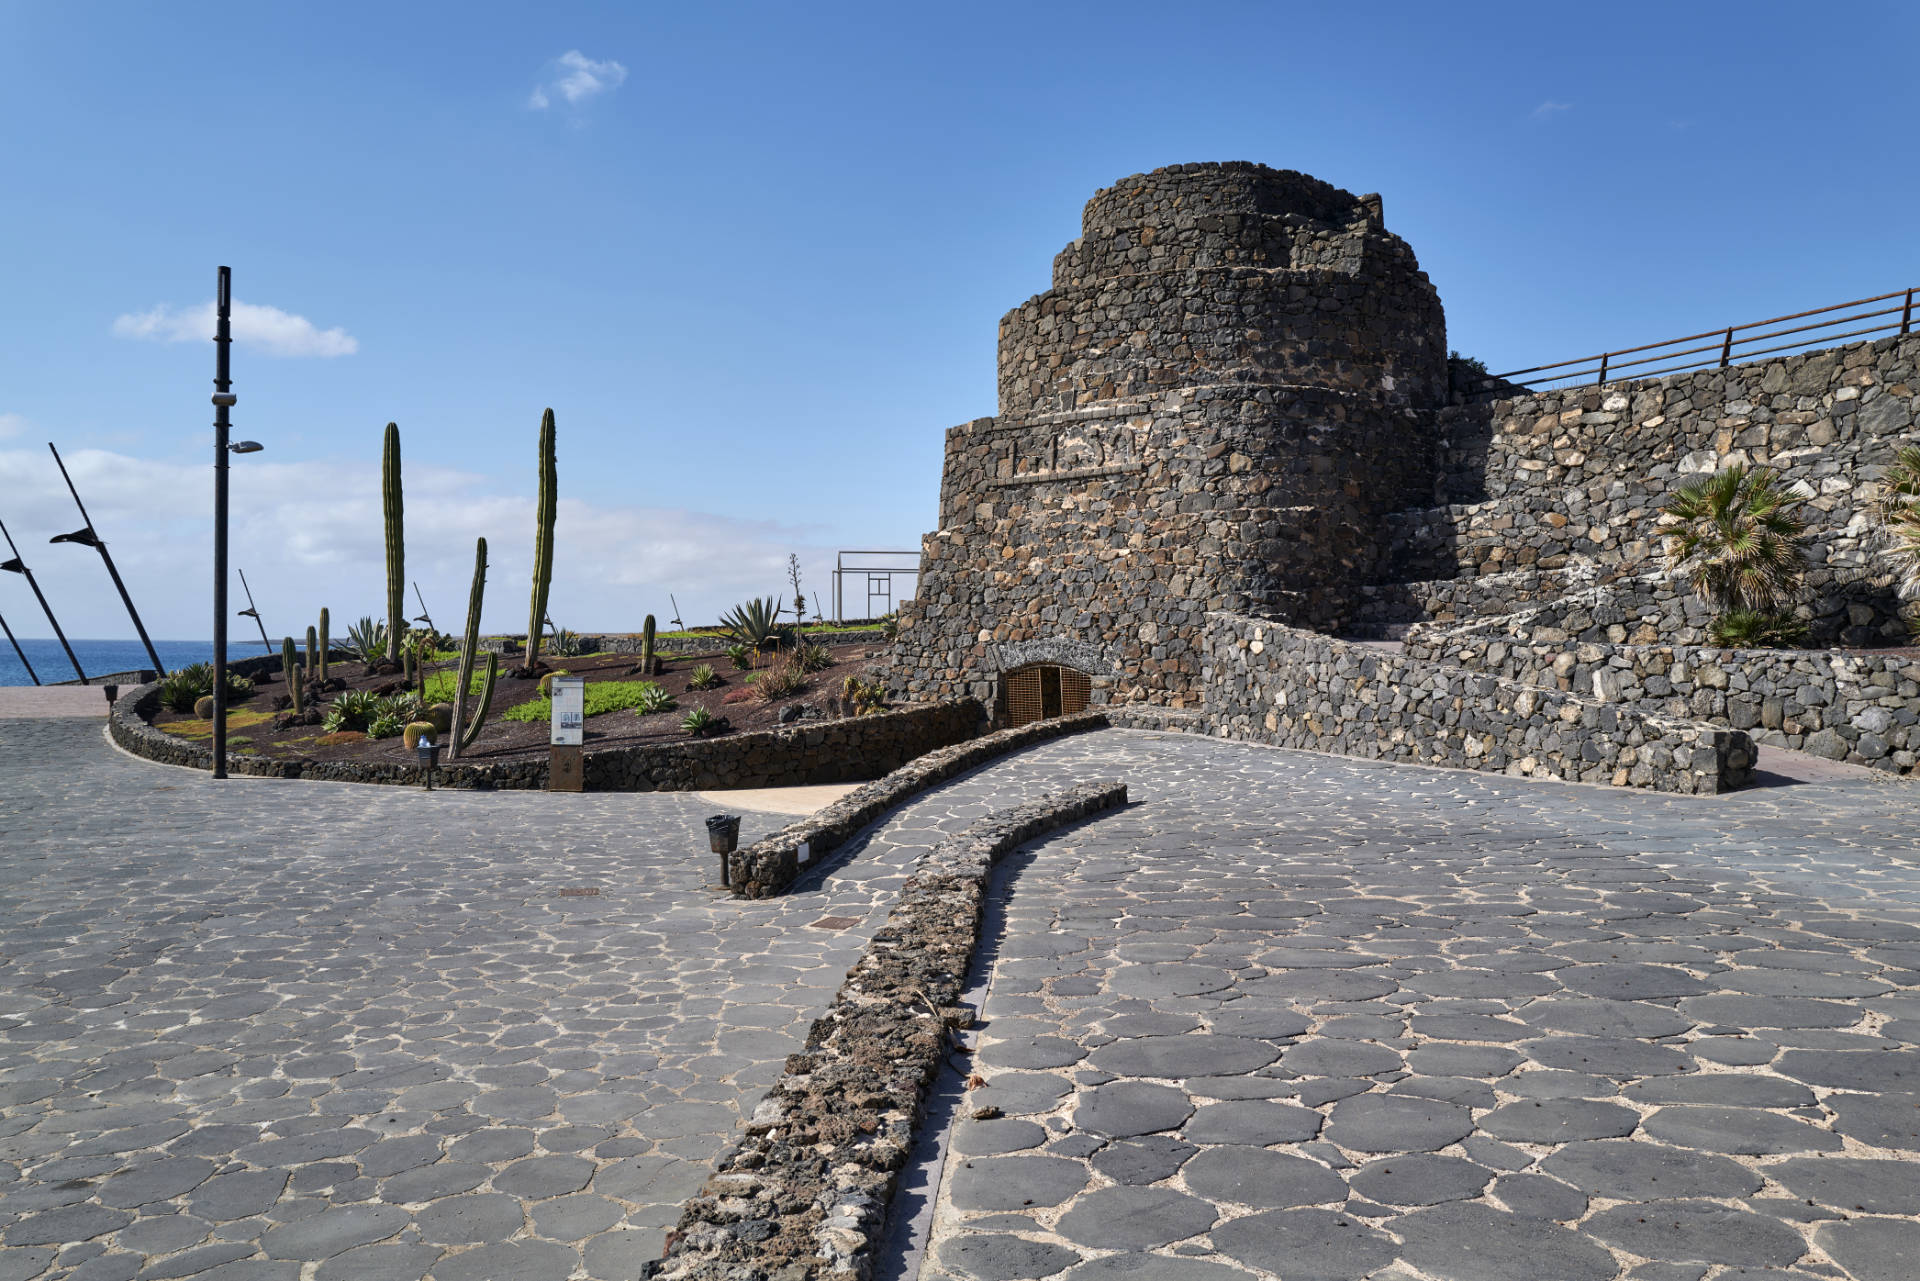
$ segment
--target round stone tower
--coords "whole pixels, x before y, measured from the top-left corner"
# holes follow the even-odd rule
[[[1375,554],[1376,517],[1420,503],[1433,490],[1432,412],[1446,402],[1447,353],[1442,305],[1408,245],[1384,229],[1379,196],[1355,196],[1309,176],[1247,163],[1178,165],[1118,181],[1086,204],[1082,235],[1055,258],[1052,288],[1006,314],[999,331],[999,414],[949,431],[938,530],[926,538],[918,599],[902,613],[893,682],[915,698],[966,694],[1004,702],[1003,674],[1037,662],[1089,675],[1094,699],[1197,706],[1197,633],[1210,609],[1257,614],[1304,626],[1337,629]]]

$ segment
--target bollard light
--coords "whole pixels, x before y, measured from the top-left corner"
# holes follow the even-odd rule
[[[102,686],[106,701],[110,709],[117,700],[119,692],[119,686],[115,683]]]
[[[721,888],[731,888],[728,855],[736,849],[741,818],[737,815],[720,814],[711,817],[706,820],[711,852],[719,855],[720,883]]]
[[[426,790],[433,790],[433,771],[436,767],[440,748],[430,737],[423,736],[416,742],[416,754],[425,774],[425,782]]]

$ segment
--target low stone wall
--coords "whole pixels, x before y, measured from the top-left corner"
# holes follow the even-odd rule
[[[767,897],[783,892],[802,872],[890,810],[916,794],[997,757],[1045,741],[1105,727],[1111,722],[1103,712],[1093,711],[998,731],[920,756],[809,817],[728,856],[728,884],[742,897]]]
[[[657,653],[689,657],[721,655],[735,643],[731,637],[717,633],[703,633],[690,636],[656,637]],[[645,648],[641,634],[591,634],[579,637],[587,652],[640,655]],[[829,645],[886,643],[885,629],[877,627],[833,632],[809,637],[818,643]],[[515,635],[481,637],[480,644],[481,651],[517,655],[524,645],[524,633]]]
[[[1533,777],[1604,783],[1688,794],[1722,793],[1751,782],[1755,763],[1752,739],[1739,730],[1665,718],[1428,660],[1384,651],[1258,619],[1214,612],[1204,633],[1209,730],[1217,736],[1366,758],[1423,763]]]
[[[1749,732],[1756,741],[1899,773],[1911,773],[1920,754],[1920,659],[1898,654],[1776,650],[1738,650],[1672,645],[1630,645],[1506,635],[1482,627],[1451,630],[1420,629],[1407,641],[1408,654],[1547,689],[1574,692],[1604,705],[1725,725]]]
[[[927,852],[902,888],[898,903],[780,1078],[748,1120],[745,1136],[718,1161],[716,1172],[686,1205],[662,1258],[642,1273],[659,1281],[827,1281],[870,1277],[899,1175],[908,1158],[927,1092],[948,1049],[949,1028],[970,1026],[973,1013],[957,1006],[981,931],[986,883],[993,865],[1013,849],[1067,825],[1126,805],[1126,785],[1102,781],[1050,794],[1033,803],[994,814]]]
[[[931,751],[975,737],[985,720],[985,709],[970,700],[909,707],[865,716],[713,738],[587,752],[583,772],[589,791],[667,791],[857,782],[879,776]],[[392,762],[274,759],[229,752],[226,765],[230,774],[424,787],[426,771],[403,755],[396,738]],[[148,723],[159,707],[157,685],[147,685],[122,695],[110,714],[109,733],[127,751],[167,764],[210,770],[212,747],[170,735]],[[437,787],[545,789],[549,762],[536,759],[495,764],[443,765],[433,771]]]

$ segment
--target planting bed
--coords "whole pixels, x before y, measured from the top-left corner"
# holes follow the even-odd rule
[[[590,692],[595,682],[652,680],[676,699],[675,709],[642,717],[625,708],[587,717],[585,735],[587,751],[696,741],[680,728],[686,714],[699,707],[728,720],[729,728],[703,736],[717,738],[828,719],[835,715],[845,677],[862,673],[867,665],[870,642],[828,646],[833,665],[807,677],[804,689],[790,697],[764,702],[746,680],[752,672],[734,670],[724,655],[663,660],[658,675],[642,676],[636,655],[618,654],[541,661],[544,668],[587,678]],[[295,724],[275,729],[274,703],[287,692],[277,669],[257,677],[254,697],[230,707],[229,751],[272,759],[409,764],[414,760],[400,737],[333,742],[322,725]],[[528,721],[506,720],[505,712],[540,698],[536,680],[511,678],[503,664],[489,716],[477,742],[462,755],[463,764],[489,765],[547,758],[550,725],[544,716]],[[360,662],[334,660],[328,674],[351,689],[399,692],[403,684],[398,676],[368,675]],[[211,722],[162,708],[151,720],[155,728],[203,746],[209,741]],[[705,691],[688,688],[695,668],[710,664],[723,682]],[[453,663],[435,667],[452,673]]]

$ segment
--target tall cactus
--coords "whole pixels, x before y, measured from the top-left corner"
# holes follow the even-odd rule
[[[656,621],[654,616],[650,614],[645,617],[643,628],[643,641],[642,670],[645,675],[657,675],[657,663],[655,647],[656,633]]]
[[[385,529],[387,581],[387,601],[389,618],[388,659],[400,662],[402,641],[407,625],[404,596],[405,588],[402,474],[399,430],[395,422],[386,426],[383,454],[382,482]]]
[[[297,715],[303,713],[303,693],[295,642],[291,637],[285,637],[283,641],[282,656],[283,673],[291,698],[291,710]]]
[[[555,452],[555,421],[553,411],[549,407],[543,414],[539,438],[538,487],[532,592],[526,650],[525,669],[531,675],[537,661],[547,607],[553,559],[553,534],[557,505],[557,474]]]
[[[483,537],[476,540],[476,558],[456,680],[452,729],[446,745],[449,760],[457,759],[462,749],[474,743],[484,724],[490,705],[498,670],[498,654],[489,653],[481,700],[471,725],[467,723],[468,698],[477,652],[485,583],[487,544]]]
[[[326,607],[322,607],[319,614],[318,631],[318,674],[323,685],[328,679],[328,669],[330,640],[329,635],[329,612]]]
[[[311,680],[318,672],[318,634],[314,626],[308,626],[306,634],[306,657],[304,679]]]
[[[409,643],[401,646],[403,681],[406,688],[411,689],[415,686],[415,672],[416,668],[415,653],[415,646]]]

